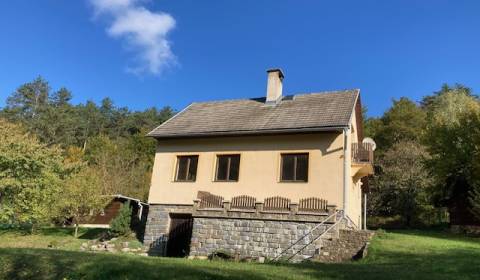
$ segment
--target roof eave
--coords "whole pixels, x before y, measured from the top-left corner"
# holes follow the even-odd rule
[[[188,108],[192,106],[195,103],[190,103],[190,104],[180,111],[178,112],[170,118],[168,119],[157,127],[151,131],[147,134],[145,135],[148,137],[154,137],[155,131],[156,130],[165,125],[169,122],[174,119],[178,116],[185,112]]]
[[[199,133],[179,134],[163,134],[165,135],[158,134],[156,135],[152,133],[146,136],[152,137],[158,139],[167,139],[190,138],[217,137],[222,136],[259,136],[264,135],[287,134],[294,134],[309,133],[322,132],[341,131],[349,125],[346,125],[331,126],[319,127],[297,128],[291,129],[275,129],[261,130],[239,131],[225,131],[203,132]]]

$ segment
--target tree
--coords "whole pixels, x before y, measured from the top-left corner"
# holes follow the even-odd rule
[[[471,207],[471,211],[474,216],[479,220],[480,220],[480,184],[475,184],[469,194],[470,194],[469,200]]]
[[[49,147],[59,147],[63,149],[63,154],[73,147],[80,147],[89,164],[101,171],[102,190],[104,194],[119,193],[145,199],[147,195],[156,143],[154,139],[144,137],[146,133],[171,117],[175,113],[171,107],[165,107],[161,109],[151,108],[141,111],[131,111],[125,107],[117,107],[110,98],[104,98],[99,105],[92,101],[76,105],[71,105],[72,94],[69,90],[63,87],[56,91],[52,92],[47,81],[40,77],[19,87],[7,100],[7,107],[0,111],[0,115],[13,122],[22,124],[25,131],[35,135],[39,142]]]
[[[121,194],[142,199],[147,199],[149,184],[153,162],[152,156],[155,152],[155,144],[153,140],[144,137],[139,134],[125,138],[121,138],[113,140],[104,135],[92,138],[88,147],[85,156],[90,165],[95,167],[98,170],[101,182],[103,194],[108,195],[117,194]]]
[[[456,223],[472,222],[471,209],[469,198],[470,194],[476,191],[472,189],[479,181],[478,157],[480,159],[480,105],[476,98],[469,95],[453,91],[442,94],[430,105],[429,122],[424,140],[431,157],[427,162],[428,166],[436,181],[433,195],[437,205],[443,205],[449,208],[451,220]]]
[[[1,116],[13,122],[22,123],[27,130],[37,135],[41,142],[51,145],[60,145],[63,149],[73,145],[84,147],[84,151],[90,138],[95,137],[101,134],[114,139],[121,137],[127,137],[151,130],[169,118],[174,114],[174,110],[168,106],[161,109],[151,108],[141,111],[131,111],[125,107],[116,107],[110,98],[104,98],[99,106],[92,101],[88,101],[84,104],[71,105],[72,94],[68,89],[63,87],[52,93],[48,82],[40,76],[34,80],[21,86],[7,98],[7,107],[0,111]]]
[[[17,119],[23,119],[31,121],[33,119],[48,105],[48,101],[50,89],[48,82],[39,75],[34,81],[24,84],[17,89],[11,96],[7,98],[7,109],[10,113],[10,115]]]
[[[122,205],[117,216],[111,221],[110,226],[110,232],[115,236],[125,236],[131,233],[131,219],[132,211],[130,207],[130,202],[128,201]]]
[[[407,226],[412,226],[413,221],[418,218],[424,209],[430,205],[429,200],[428,191],[431,187],[432,181],[423,163],[424,160],[428,158],[428,154],[423,146],[418,143],[410,141],[403,141],[395,144],[388,150],[384,154],[378,163],[379,170],[373,179],[374,197],[370,203],[371,207],[377,214],[390,216],[393,215],[401,215]]]
[[[380,150],[380,152],[387,150],[395,144],[401,141],[419,141],[426,125],[426,115],[424,111],[412,101],[405,97],[403,97],[398,100],[394,100],[392,106],[381,118],[381,123],[371,121],[370,125],[370,129],[373,128],[376,133],[374,136]]]
[[[2,197],[2,202],[0,214],[0,219],[10,224],[28,224],[32,226],[32,232],[37,225],[49,222],[54,215],[51,206],[56,203],[63,178],[70,172],[64,165],[61,150],[55,146],[49,147],[39,142],[37,138],[27,133],[22,126],[0,119],[0,161],[0,193]]]
[[[89,216],[97,214],[105,207],[107,200],[101,193],[100,181],[96,172],[93,168],[87,167],[83,167],[79,172],[74,174],[67,179],[63,185],[61,198],[57,205],[60,217],[64,219],[71,219],[75,227],[74,236],[78,237],[78,228],[80,222]]]
[[[422,108],[425,109],[429,109],[436,101],[439,97],[447,93],[451,93],[464,95],[472,97],[477,98],[477,96],[473,94],[472,89],[461,84],[457,83],[453,86],[453,87],[445,83],[445,85],[444,83],[439,91],[435,91],[432,95],[428,95],[423,97],[421,102],[420,103]]]
[[[72,94],[67,88],[63,87],[61,89],[56,92],[55,92],[51,98],[50,103],[56,107],[58,107],[69,106],[72,98]]]

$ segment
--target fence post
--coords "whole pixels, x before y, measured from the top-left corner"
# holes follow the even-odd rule
[[[333,214],[336,210],[336,206],[334,205],[327,205],[327,212],[329,216]],[[336,216],[338,215],[334,215],[333,217],[334,221],[332,222],[336,222],[337,217]]]
[[[290,215],[296,215],[298,212],[299,208],[299,204],[295,202],[291,202],[293,203],[290,203]]]
[[[200,205],[200,199],[194,199],[193,202],[193,212],[196,212],[198,209]]]
[[[229,201],[223,201],[223,208],[225,213],[227,213],[231,208],[231,202]]]
[[[259,214],[263,211],[263,202],[256,202],[255,205],[256,213]]]

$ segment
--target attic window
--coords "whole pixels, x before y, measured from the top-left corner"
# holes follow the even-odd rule
[[[217,158],[215,181],[238,181],[239,174],[240,156],[238,153],[233,155],[218,155]]]
[[[308,161],[309,153],[300,153],[296,154],[281,154],[281,176],[280,180],[283,182],[308,182]]]
[[[175,179],[175,181],[180,182],[194,182],[196,179],[197,168],[198,162],[198,155],[194,155],[190,156],[178,156],[177,159],[177,169]]]

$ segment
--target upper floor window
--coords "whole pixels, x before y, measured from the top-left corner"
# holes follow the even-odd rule
[[[309,153],[293,153],[291,154],[282,154],[281,157],[281,178],[280,178],[282,182],[308,182],[308,167]]]
[[[198,155],[192,155],[188,156],[178,156],[177,159],[177,168],[176,172],[175,181],[186,182],[194,182],[196,179],[197,168],[198,162]]]
[[[240,156],[241,155],[237,154],[232,155],[217,155],[217,161],[215,179],[217,181],[238,181],[239,174]]]

